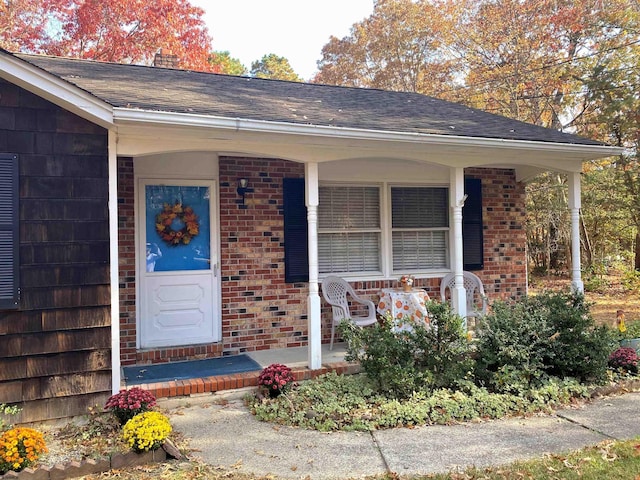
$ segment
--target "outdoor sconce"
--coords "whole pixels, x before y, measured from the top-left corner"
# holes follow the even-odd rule
[[[244,206],[245,200],[245,194],[248,192],[252,191],[252,190],[248,188],[248,179],[246,178],[239,178],[238,180],[237,193],[242,196],[242,203]]]

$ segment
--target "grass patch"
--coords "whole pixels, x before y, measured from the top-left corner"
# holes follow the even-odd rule
[[[548,455],[543,458],[522,462],[517,462],[507,466],[482,469],[469,469],[462,473],[456,474],[439,474],[415,478],[424,478],[446,480],[466,480],[477,479],[496,480],[521,478],[535,480],[557,479],[570,480],[574,479],[587,480],[617,479],[622,480],[636,480],[640,474],[640,439],[625,441],[606,441],[592,447],[588,447],[565,455]]]

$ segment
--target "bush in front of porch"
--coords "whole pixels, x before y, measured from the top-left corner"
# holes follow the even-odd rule
[[[410,330],[395,331],[393,322],[386,321],[366,329],[343,328],[343,334],[349,342],[349,357],[361,362],[363,374],[347,376],[329,374],[307,382],[275,399],[247,397],[253,412],[262,420],[322,430],[363,430],[429,424],[442,424],[551,410],[562,404],[588,397],[591,390],[608,379],[621,379],[606,368],[609,355],[617,346],[611,329],[595,325],[582,296],[568,291],[525,299],[511,304],[500,304],[482,321],[475,341],[469,343],[458,319],[445,305],[430,303],[431,326],[412,325]]]
[[[432,391],[438,388],[456,388],[461,380],[468,378],[473,370],[470,345],[463,327],[463,319],[452,312],[449,304],[431,301],[427,305],[429,319],[428,323],[407,317],[400,322],[387,315],[378,324],[365,328],[361,328],[348,321],[342,322],[340,326],[341,333],[348,346],[346,360],[359,362],[362,369],[375,384],[378,392],[396,398],[408,398],[415,391]]]

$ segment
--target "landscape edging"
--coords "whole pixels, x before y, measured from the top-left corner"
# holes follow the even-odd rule
[[[79,461],[73,461],[63,464],[58,464],[52,467],[45,466],[34,468],[26,468],[19,472],[10,471],[3,475],[0,475],[0,480],[62,480],[79,477],[87,475],[106,472],[112,469],[123,469],[121,468],[164,462],[167,458],[167,452],[162,448],[146,452],[138,453],[132,451],[127,453],[115,453],[109,456],[96,459],[86,459]]]

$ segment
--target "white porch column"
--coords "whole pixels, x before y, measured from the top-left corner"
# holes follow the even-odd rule
[[[112,379],[112,394],[116,393],[121,389],[120,356],[120,349],[119,274],[118,228],[118,226],[117,157],[117,137],[115,131],[109,129],[108,136],[108,177],[109,199],[108,203],[109,217],[110,257],[110,284],[111,296],[110,300],[111,320],[111,357]]]
[[[568,200],[571,217],[571,244],[572,266],[572,289],[577,292],[584,293],[584,285],[581,276],[581,260],[580,225],[581,191],[581,177],[579,172],[568,173],[568,187],[569,189]]]
[[[317,210],[319,202],[318,193],[318,163],[306,163],[305,168],[305,198],[307,210],[308,234],[309,278],[309,288],[307,313],[308,317],[308,367],[312,370],[320,369],[322,364],[321,353],[321,307],[318,283],[318,251],[317,228]]]
[[[462,225],[462,208],[466,198],[464,195],[464,172],[463,168],[451,168],[450,173],[450,201],[452,213],[452,221],[451,228],[453,236],[453,242],[450,243],[453,249],[452,261],[453,260],[452,268],[455,275],[455,286],[451,290],[451,302],[453,311],[464,318],[467,314],[466,307],[466,291],[464,287],[463,268],[463,248]]]

